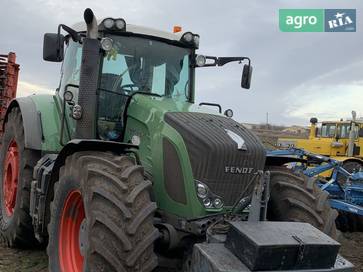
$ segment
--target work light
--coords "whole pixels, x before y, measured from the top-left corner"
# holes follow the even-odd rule
[[[195,63],[198,67],[202,67],[203,66],[206,64],[206,57],[203,55],[197,55],[195,59]]]
[[[182,38],[185,42],[190,43],[193,41],[193,34],[191,32],[187,32],[183,34]]]
[[[107,29],[112,29],[114,27],[115,23],[114,19],[110,18],[108,18],[104,20],[103,23],[104,27]]]
[[[191,32],[185,32],[182,37],[181,40],[183,42],[187,44],[191,45],[196,48],[200,47],[199,46],[199,42],[200,38],[198,34],[194,34]]]
[[[113,18],[107,18],[103,20],[100,26],[101,26],[101,29],[103,29],[111,31],[125,31],[126,29],[126,23],[124,19],[120,18],[115,19]]]
[[[126,25],[126,24],[125,20],[121,19],[116,19],[115,21],[115,25],[116,29],[121,30],[125,29]]]
[[[193,37],[193,42],[197,48],[199,47],[199,43],[200,37],[198,34],[194,34]]]
[[[102,37],[100,44],[101,42],[101,45],[102,49],[106,51],[110,51],[113,47],[113,40],[111,38],[107,37],[103,38]]]

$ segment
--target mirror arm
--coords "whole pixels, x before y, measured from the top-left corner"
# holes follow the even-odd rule
[[[218,66],[222,66],[228,63],[236,61],[239,61],[240,64],[243,60],[247,60],[248,61],[248,65],[250,65],[250,58],[246,57],[220,57],[219,59],[218,57],[217,64]]]
[[[79,42],[81,41],[81,37],[75,30],[71,28],[66,25],[62,24],[61,23],[58,27],[58,34],[60,34],[60,32],[61,28],[67,32],[71,37],[74,42]]]

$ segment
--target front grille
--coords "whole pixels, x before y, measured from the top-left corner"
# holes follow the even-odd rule
[[[193,172],[194,178],[208,185],[212,192],[223,198],[224,202],[227,206],[231,206],[241,197],[251,194],[255,183],[251,181],[255,175],[253,174],[258,170],[263,170],[265,163],[265,150],[259,139],[243,126],[231,119],[221,116],[202,113],[178,112],[180,113],[167,113],[165,116],[165,121],[179,132],[182,137],[187,148]],[[239,150],[235,141],[227,134],[226,130],[230,130],[240,136],[244,139],[247,150]],[[235,167],[239,169],[252,168],[251,173],[238,173],[243,171],[226,172],[224,167]]]

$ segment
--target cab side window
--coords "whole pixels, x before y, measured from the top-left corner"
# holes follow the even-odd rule
[[[60,92],[60,96],[62,99],[65,89],[68,84],[73,84],[79,86],[80,75],[80,71],[82,52],[82,47],[79,43],[69,40],[69,42],[65,54],[64,60],[62,65],[61,74]],[[74,100],[77,101],[78,97],[78,88],[72,87],[68,87],[69,91],[73,92]]]

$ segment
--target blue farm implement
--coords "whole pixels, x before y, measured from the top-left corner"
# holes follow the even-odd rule
[[[330,205],[335,209],[339,211],[341,215],[339,220],[344,222],[339,224],[346,227],[340,226],[345,230],[357,230],[357,228],[361,229],[363,226],[363,173],[362,169],[356,172],[351,173],[343,168],[343,163],[329,157],[311,153],[302,149],[292,148],[284,150],[273,150],[267,152],[268,156],[281,157],[281,162],[287,162],[287,166],[312,178],[317,176],[317,182],[321,189],[329,193],[330,201]],[[328,171],[331,171],[331,176],[327,179],[321,176],[321,174]],[[355,227],[345,225],[349,224],[353,224],[351,220],[347,220],[347,217],[351,218],[355,217],[354,222]]]

